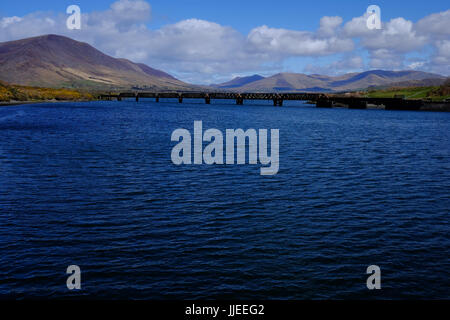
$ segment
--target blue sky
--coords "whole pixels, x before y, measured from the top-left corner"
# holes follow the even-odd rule
[[[201,0],[167,1],[155,0],[117,0],[124,5],[112,7],[115,1],[101,0],[41,1],[2,1],[0,6],[1,29],[0,42],[47,32],[62,34],[90,43],[105,52],[114,56],[127,58],[166,70],[187,81],[206,83],[224,80],[233,76],[260,73],[266,75],[279,72],[331,73],[337,74],[377,68],[390,69],[414,68],[449,74],[450,33],[439,29],[446,28],[450,30],[449,1],[333,1],[329,0],[303,1],[233,0],[221,1]],[[359,29],[362,24],[351,20],[362,16],[369,4],[377,4],[381,9],[384,30],[371,34]],[[79,5],[85,17],[85,28],[79,32],[69,32],[64,29],[65,9],[72,4]],[[104,16],[118,21],[114,26],[104,21],[98,22]],[[197,34],[195,45],[191,48],[187,41]],[[321,26],[330,26],[325,33],[319,30]],[[112,38],[120,43],[115,48],[111,43]],[[139,15],[147,9],[148,17]],[[139,9],[133,22],[133,11]],[[39,26],[25,30],[34,23]],[[120,12],[129,5],[131,10]],[[125,20],[126,12],[132,12]],[[339,17],[334,20],[323,17]]]
[[[148,2],[152,5],[153,18],[149,25],[151,27],[158,27],[164,24],[171,23],[190,18],[195,18],[207,20],[219,23],[223,25],[229,25],[241,32],[246,33],[256,26],[263,24],[282,28],[312,30],[317,29],[321,16],[340,16],[347,20],[364,13],[367,7],[372,4],[376,4],[382,8],[383,19],[389,19],[401,16],[412,21],[416,21],[427,15],[437,12],[446,10],[450,8],[449,1],[440,0],[414,1],[401,0],[391,1],[320,0],[314,1],[286,0],[192,0],[153,0]],[[50,0],[16,0],[12,1],[2,1],[0,8],[0,16],[7,16],[17,15],[22,16],[32,12],[41,11],[59,11],[64,12],[66,7],[72,4],[77,4],[85,11],[102,11],[108,8],[113,1],[107,0],[64,0],[60,1]]]

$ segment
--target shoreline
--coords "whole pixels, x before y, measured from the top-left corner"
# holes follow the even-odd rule
[[[50,103],[55,103],[74,102],[86,102],[101,101],[99,100],[41,100],[37,101],[0,101],[0,107],[7,106],[27,105],[30,104]]]

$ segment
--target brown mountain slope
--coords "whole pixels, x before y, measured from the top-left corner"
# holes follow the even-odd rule
[[[231,80],[224,83],[211,85],[211,87],[217,88],[220,89],[230,89],[240,87],[250,83],[264,79],[265,78],[261,76],[256,74],[255,75],[244,77],[236,77]]]
[[[159,89],[183,89],[188,90],[192,86],[174,78],[168,74],[141,64],[137,64],[125,59],[117,59],[102,53],[88,44],[76,41],[66,37],[55,35],[46,35],[37,37],[14,41],[0,43],[0,79],[14,84],[53,87],[106,88],[112,89],[127,88],[135,86]]]
[[[303,74],[289,73],[280,73],[273,76],[262,79],[258,81],[253,82],[240,88],[247,91],[288,91],[303,90],[308,89],[314,92],[313,88],[325,88],[325,81]]]

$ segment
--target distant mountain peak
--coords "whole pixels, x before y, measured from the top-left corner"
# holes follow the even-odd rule
[[[219,88],[226,89],[230,89],[240,87],[250,83],[265,79],[262,75],[255,74],[251,76],[236,77],[231,80],[227,82],[215,85],[213,85],[214,87]]]

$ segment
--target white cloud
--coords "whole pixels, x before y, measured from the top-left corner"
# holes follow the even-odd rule
[[[151,39],[154,44],[151,54],[159,58],[165,57],[174,61],[182,60],[191,61],[204,61],[205,63],[218,61],[222,61],[229,58],[239,58],[239,54],[242,54],[242,46],[244,39],[241,34],[229,27],[222,26],[216,23],[195,19],[189,19],[170,25],[165,26],[150,35]]]
[[[329,17],[331,16],[325,16],[320,19],[320,27],[318,31],[319,34],[325,36],[331,36],[335,34],[337,28],[342,24],[343,20],[341,17],[337,16]]]
[[[422,68],[425,64],[425,62],[423,61],[417,61],[410,63],[408,66],[409,69],[413,69],[414,70]]]
[[[345,55],[344,57],[331,63],[324,66],[316,64],[309,64],[304,68],[304,72],[316,74],[336,75],[345,72],[353,72],[362,71],[364,68],[364,61],[362,57],[357,55]]]
[[[383,29],[379,30],[372,35],[363,37],[363,45],[370,50],[378,50],[383,49],[401,53],[408,52],[422,48],[426,43],[428,39],[424,36],[418,36],[413,28],[413,23],[403,18],[395,18],[386,23]]]
[[[370,51],[370,59],[369,66],[374,69],[382,69],[399,70],[403,68],[404,56],[388,49],[381,48],[376,50]]]
[[[17,23],[15,22],[19,22],[23,19],[22,18],[15,16],[11,16],[13,17],[6,17],[1,19],[0,22],[0,26],[1,28],[5,28],[12,24]]]
[[[436,51],[431,60],[430,67],[433,71],[448,75],[450,75],[450,40],[440,40],[435,42]]]
[[[0,41],[16,40],[28,37],[38,36],[44,34],[59,32],[57,31],[62,30],[62,26],[65,26],[65,20],[63,15],[55,16],[48,13],[44,13],[36,12],[23,17],[5,17],[0,20]]]
[[[448,58],[450,58],[450,40],[444,40],[440,41],[437,41],[436,45],[438,54],[438,56]]]
[[[367,26],[367,20],[369,16],[367,13],[362,16],[358,17],[355,17],[344,25],[343,29],[344,33],[347,37],[353,38],[364,37],[368,37],[376,35],[380,30],[374,29],[369,29]]]
[[[416,25],[416,28],[419,33],[428,36],[447,38],[447,40],[450,35],[450,10],[448,10],[443,12],[432,14],[418,21]]]
[[[282,29],[270,28],[266,25],[252,29],[248,36],[248,41],[250,46],[253,51],[272,53],[275,57],[294,56],[319,56],[328,55],[336,53],[350,51],[354,48],[354,44],[351,39],[339,38],[332,33],[330,37],[323,37],[317,34],[311,32]],[[326,26],[327,32],[329,32],[328,26]]]
[[[392,50],[398,52],[407,52],[421,48],[427,41],[426,37],[422,35],[418,35],[414,29],[414,24],[410,21],[403,18],[398,18],[392,19],[388,22],[382,24],[382,28],[370,30],[366,25],[367,17],[367,13],[363,16],[355,18],[345,24],[344,29],[344,33],[348,36],[354,38],[360,38],[363,46],[370,50],[376,50],[383,49]]]
[[[431,45],[438,52],[440,43],[435,40],[448,37],[450,10],[449,11],[433,14],[425,17],[418,22],[414,23],[401,17],[395,18],[387,22],[382,22],[382,29],[378,30],[369,30],[366,25],[368,14],[354,18],[343,26],[343,31],[348,37],[359,38],[362,48],[368,51],[369,55],[369,67],[380,69],[400,69],[407,68],[420,69],[427,71],[448,74],[448,68],[436,68],[436,63],[446,61],[441,52],[435,54],[434,59],[430,59],[427,63],[423,62],[417,63],[408,63],[405,58],[408,53],[419,53],[424,55],[424,48]]]

